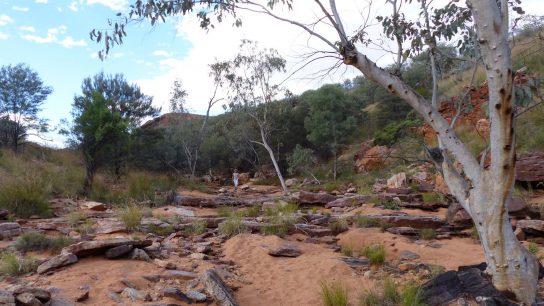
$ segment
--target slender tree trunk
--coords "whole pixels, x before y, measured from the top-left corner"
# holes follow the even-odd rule
[[[279,180],[283,189],[283,190],[286,194],[290,193],[285,183],[285,181],[282,174],[280,169],[273,152],[272,148],[268,145],[264,132],[262,128],[260,128],[261,137],[263,146],[268,152],[270,156],[271,160],[273,164]]]
[[[93,183],[96,170],[96,166],[95,168],[94,162],[86,162],[86,173],[81,192],[79,193],[83,196],[88,196],[92,190]]]
[[[334,156],[333,169],[333,178],[336,183],[337,173],[337,151],[335,148],[334,152]]]

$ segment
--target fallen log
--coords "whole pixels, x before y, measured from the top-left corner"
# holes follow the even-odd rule
[[[216,271],[212,269],[208,269],[203,273],[202,280],[208,294],[215,300],[218,305],[223,306],[239,306],[235,299],[232,291],[223,281]]]

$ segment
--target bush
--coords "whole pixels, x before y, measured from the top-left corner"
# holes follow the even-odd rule
[[[260,215],[261,211],[261,206],[259,205],[253,205],[251,206],[238,211],[239,214],[244,217],[256,217]]]
[[[299,208],[298,204],[289,202],[284,204],[280,203],[272,207],[268,207],[264,210],[264,214],[267,216],[271,217],[279,215],[284,215],[296,213],[299,209]]]
[[[383,283],[383,287],[380,293],[373,291],[367,291],[361,296],[359,305],[364,306],[388,306],[392,305],[405,306],[424,306],[420,288],[415,283],[411,282],[407,284],[399,291],[398,285],[394,283],[390,278],[386,278]]]
[[[427,204],[432,204],[444,202],[444,197],[442,194],[435,192],[426,192],[422,194],[423,202]]]
[[[48,199],[50,192],[49,188],[46,183],[42,182],[39,178],[25,178],[23,179],[18,179],[8,182],[0,187],[0,208],[6,209],[17,216],[25,218],[35,215],[46,217],[51,215]]]
[[[333,282],[329,283],[323,282],[321,284],[321,293],[322,301],[324,306],[348,306],[348,291],[346,287],[342,283],[338,282]]]
[[[384,209],[395,210],[399,210],[401,209],[398,203],[393,200],[385,200],[387,201],[382,201],[381,204]]]
[[[341,246],[341,252],[344,256],[351,257],[353,256],[353,248],[351,246],[345,245],[343,246]]]
[[[216,209],[217,215],[220,217],[228,217],[232,215],[235,211],[234,207],[228,206],[221,206],[217,208]]]
[[[331,192],[337,190],[339,186],[339,184],[335,182],[329,182],[324,185],[323,188],[326,192]]]
[[[85,221],[87,218],[87,216],[83,213],[78,211],[74,211],[67,214],[66,218],[68,222],[69,225],[73,228],[77,228],[81,222]]]
[[[190,229],[189,231],[194,234],[199,235],[200,235],[206,232],[207,228],[207,222],[204,220],[194,220],[191,224]]]
[[[437,234],[435,230],[431,228],[424,228],[419,231],[419,237],[424,240],[431,240],[436,238]]]
[[[178,182],[174,179],[166,175],[158,175],[143,171],[133,171],[127,174],[128,197],[135,200],[142,201],[150,200],[155,202],[155,192],[162,192],[174,189],[178,186]]]
[[[229,237],[229,238],[239,234],[247,232],[248,230],[243,221],[239,216],[230,216],[230,217],[219,225],[218,229],[220,234]]]
[[[332,232],[335,235],[346,231],[349,229],[349,225],[346,219],[344,218],[339,218],[329,223],[329,228]]]
[[[9,252],[5,252],[0,255],[0,275],[15,276],[19,276],[27,274],[35,271],[39,265],[39,261],[32,257],[26,256],[20,260],[14,253]]]
[[[88,235],[93,233],[94,231],[94,223],[92,220],[88,219],[86,220],[77,226],[76,230],[79,234],[84,235]]]
[[[174,232],[174,229],[172,225],[158,226],[160,225],[150,224],[148,228],[149,232],[150,232],[159,236],[167,236]]]
[[[295,217],[291,214],[287,215],[279,215],[273,216],[269,218],[269,224],[265,225],[266,226],[261,227],[261,233],[264,235],[273,235],[282,236],[286,235],[293,226],[295,222]]]
[[[118,216],[120,220],[128,231],[132,231],[137,229],[140,225],[144,214],[143,209],[139,206],[135,204],[131,204],[123,208],[118,211]]]
[[[65,236],[56,236],[51,238],[44,235],[40,233],[34,232],[27,232],[19,236],[14,245],[16,249],[22,252],[35,251],[40,251],[49,250],[55,253],[59,253],[63,248],[69,245],[73,244],[74,240],[72,238]]]
[[[361,228],[380,227],[381,220],[367,217],[366,216],[358,215],[355,218],[354,223],[356,227]]]
[[[370,245],[363,248],[362,254],[368,259],[370,264],[373,265],[382,265],[385,261],[385,255],[386,253],[385,248],[383,244],[373,244],[375,245]]]
[[[533,242],[530,242],[527,247],[528,251],[534,255],[535,255],[539,252],[539,248],[537,244]]]

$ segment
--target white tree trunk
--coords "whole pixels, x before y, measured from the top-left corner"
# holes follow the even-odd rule
[[[262,142],[263,147],[267,150],[270,156],[271,160],[273,164],[278,178],[281,184],[284,193],[288,194],[289,192],[282,174],[278,164],[276,160],[272,149],[268,144],[266,139],[265,134],[262,128],[260,128],[260,130]]]

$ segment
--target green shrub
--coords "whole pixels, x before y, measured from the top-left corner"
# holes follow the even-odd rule
[[[433,278],[445,272],[445,268],[441,266],[437,265],[431,265],[430,268],[430,277]]]
[[[437,234],[435,230],[431,228],[424,228],[419,231],[419,237],[424,240],[431,240],[436,238]]]
[[[118,216],[120,220],[128,231],[132,231],[137,229],[141,225],[141,221],[144,213],[142,207],[135,204],[130,204],[123,208],[118,211]]]
[[[361,295],[359,299],[359,305],[362,306],[385,306],[383,302],[383,299],[381,295],[374,291],[368,291]]]
[[[0,208],[5,209],[19,217],[27,218],[33,215],[38,215],[44,217],[51,216],[50,206],[49,208],[48,198],[50,194],[50,189],[47,184],[41,181],[39,178],[32,178],[16,179],[6,183],[0,187]]]
[[[360,298],[359,305],[364,306],[390,306],[394,305],[399,306],[423,306],[425,305],[422,299],[421,290],[415,283],[411,282],[408,283],[399,291],[398,285],[394,283],[391,279],[387,278],[384,281],[382,291],[378,292],[374,290],[365,292]]]
[[[380,220],[380,228],[382,232],[384,232],[388,229],[395,226],[395,224],[391,223],[388,222],[384,220]]]
[[[279,204],[272,206],[274,207],[269,207],[265,208],[264,213],[267,216],[271,217],[281,215],[286,215],[295,213],[299,210],[299,206],[295,203],[290,202],[288,203],[277,203]]]
[[[529,243],[527,248],[529,252],[535,255],[539,252],[539,248],[537,244],[533,242],[531,242]]]
[[[35,271],[39,265],[39,261],[34,258],[29,256],[25,256],[24,258],[20,259],[13,253],[9,252],[5,252],[0,255],[0,275],[15,276],[19,276],[27,274]]]
[[[329,283],[323,282],[321,284],[321,293],[322,301],[324,306],[348,306],[348,291],[346,287],[342,283],[338,282],[333,282]]]
[[[431,204],[440,203],[444,202],[444,197],[442,194],[435,192],[426,192],[422,194],[423,202],[427,204]]]
[[[217,215],[220,217],[228,217],[234,214],[235,210],[234,207],[230,206],[221,206],[216,208]]]
[[[339,218],[329,223],[329,228],[332,232],[335,235],[346,231],[349,229],[349,225],[346,219],[344,218]]]
[[[425,306],[425,304],[423,300],[422,293],[420,287],[416,284],[412,282],[409,282],[409,283],[405,285],[400,294],[400,306]]]
[[[78,211],[74,211],[67,214],[66,218],[68,222],[69,225],[73,228],[77,228],[79,224],[86,220],[87,218],[87,216],[83,213]]]
[[[193,179],[187,178],[189,179],[181,179],[178,183],[179,186],[181,186],[186,189],[192,191],[196,190],[201,192],[208,193],[213,191],[206,183],[201,181],[197,179]]]
[[[344,256],[351,257],[353,256],[353,249],[352,247],[347,245],[343,245],[342,247],[341,245],[341,252]]]
[[[16,249],[22,252],[35,251],[40,251],[49,250],[54,253],[58,253],[65,247],[74,243],[74,241],[72,238],[65,236],[61,236],[49,237],[40,233],[34,232],[27,232],[19,236],[14,245]]]
[[[339,186],[340,185],[336,182],[327,182],[323,187],[323,189],[327,192],[331,192],[337,190],[338,190]]]
[[[381,202],[381,204],[384,209],[395,210],[400,210],[401,208],[397,202],[393,200],[389,199],[391,200],[386,200]]]
[[[150,224],[148,228],[149,232],[150,232],[159,236],[167,236],[174,232],[174,229],[172,225],[158,226],[160,225]]]
[[[360,215],[357,215],[355,218],[354,223],[356,227],[361,228],[380,227],[381,220]]]
[[[256,217],[260,215],[261,211],[261,206],[259,205],[253,205],[240,210],[237,213],[241,214],[242,217]]]
[[[293,214],[286,215],[278,215],[269,217],[268,224],[260,228],[263,235],[272,235],[283,236],[289,233],[290,229],[292,228],[295,223],[295,219]]]
[[[128,189],[127,193],[129,198],[134,200],[143,201],[148,200],[155,201],[155,192],[163,192],[177,188],[178,182],[174,179],[166,175],[161,175],[143,171],[133,171],[128,173],[127,178],[127,183]],[[162,203],[154,203],[158,205]]]
[[[375,245],[370,245],[363,248],[362,255],[366,257],[371,265],[382,265],[385,261],[385,255],[386,253],[385,248],[383,244],[373,244]]]
[[[239,216],[230,216],[223,222],[218,226],[219,233],[230,238],[236,235],[247,232],[248,230],[243,221]]]
[[[383,298],[384,302],[390,305],[398,305],[399,302],[401,298],[399,293],[398,290],[397,285],[392,279],[388,278],[387,277],[384,281],[383,288]]]
[[[189,231],[194,234],[199,235],[200,235],[206,232],[207,228],[207,222],[204,220],[194,220],[191,224],[190,229]]]

